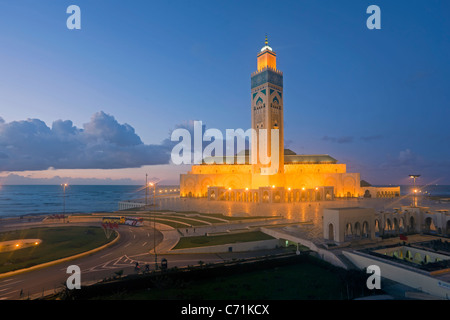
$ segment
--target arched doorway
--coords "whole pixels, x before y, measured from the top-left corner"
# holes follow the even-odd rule
[[[276,191],[274,195],[273,196],[273,202],[279,203],[281,200],[281,196],[279,191]]]
[[[344,239],[347,241],[352,239],[353,238],[353,234],[352,225],[351,223],[347,223],[346,226],[344,234]]]
[[[266,190],[265,192],[264,190],[262,198],[263,202],[269,202],[269,194]]]
[[[360,238],[361,236],[361,226],[359,222],[356,222],[354,228],[354,235],[356,238]]]
[[[386,219],[385,223],[385,227],[384,229],[389,232],[392,231],[392,224],[390,219]]]
[[[371,194],[369,190],[365,190],[364,195],[365,198],[371,198]]]
[[[332,223],[330,223],[328,227],[328,238],[329,240],[333,240],[334,242],[334,227]]]
[[[369,230],[369,226],[367,221],[364,221],[362,227],[362,237],[365,238],[369,238],[370,236]]]
[[[399,229],[399,224],[397,218],[394,217],[393,220],[393,230],[397,232]]]
[[[427,217],[425,220],[425,231],[427,232],[436,231],[436,227],[434,223],[432,218],[431,217]]]
[[[409,220],[409,227],[411,231],[415,230],[415,221],[413,216],[411,216]]]
[[[379,236],[380,230],[380,224],[378,219],[375,219],[375,225],[374,229],[376,237],[377,236]]]
[[[403,217],[399,219],[399,231],[402,232],[404,231],[405,225],[404,219]]]
[[[450,220],[448,220],[446,224],[446,234],[449,235],[450,235]]]

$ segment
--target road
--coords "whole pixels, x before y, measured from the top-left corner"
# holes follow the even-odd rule
[[[120,234],[120,239],[114,244],[96,253],[73,260],[40,269],[22,273],[6,278],[0,279],[0,300],[6,300],[32,297],[37,294],[61,288],[70,274],[66,273],[68,265],[78,265],[81,270],[81,277],[82,283],[86,283],[99,280],[113,275],[115,271],[123,269],[125,274],[131,270],[133,271],[136,261],[143,263],[150,259],[148,252],[162,241],[162,234],[150,227],[142,227],[120,226],[119,230]],[[87,225],[81,224],[70,224],[72,225]],[[154,266],[154,255],[152,255],[153,259]]]
[[[147,263],[151,270],[155,270],[155,255],[148,253],[163,240],[163,234],[150,226],[136,227],[120,225],[119,229],[120,237],[116,243],[100,251],[84,257],[35,270],[21,273],[4,278],[0,278],[0,300],[13,300],[34,298],[53,293],[62,289],[68,277],[67,268],[71,265],[80,266],[82,286],[115,276],[115,272],[123,270],[123,275],[136,273],[135,267],[138,262],[141,272]],[[227,261],[234,259],[247,258],[281,252],[278,250],[256,252],[231,253],[215,254],[179,254],[175,255],[167,254],[157,254],[158,265],[164,257],[167,261],[169,269],[175,266],[179,267],[198,264],[198,262],[211,263]],[[71,223],[71,225],[87,225],[81,224]]]

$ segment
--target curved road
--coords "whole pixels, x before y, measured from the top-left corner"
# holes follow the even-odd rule
[[[78,265],[81,270],[81,278],[82,284],[100,280],[104,278],[113,276],[116,271],[123,270],[125,275],[134,271],[135,263],[143,264],[148,263],[154,267],[154,256],[147,253],[154,248],[154,244],[158,245],[162,241],[163,237],[161,233],[148,226],[140,227],[134,227],[122,225],[119,228],[120,238],[116,243],[104,249],[92,254],[73,260],[60,263],[40,269],[25,272],[0,279],[0,300],[20,299],[24,299],[38,295],[47,294],[55,290],[62,288],[67,279],[71,275],[66,273],[67,267],[71,265]],[[71,226],[80,225],[93,225],[88,223],[71,223]],[[150,261],[153,257],[153,263]]]
[[[163,240],[163,234],[149,225],[141,227],[134,227],[122,225],[119,228],[120,238],[116,243],[104,249],[92,254],[76,259],[39,269],[21,273],[0,279],[0,300],[32,299],[56,292],[63,288],[70,274],[66,273],[68,266],[75,265],[80,266],[82,286],[94,283],[100,280],[114,276],[116,271],[123,270],[123,275],[136,273],[135,266],[137,261],[142,272],[148,263],[151,271],[155,269],[155,255],[149,252]],[[168,260],[168,267],[194,265],[201,261],[209,263],[228,261],[235,259],[248,258],[276,253],[280,253],[280,249],[251,252],[211,254],[183,254],[171,255],[157,254],[158,265],[164,257]],[[92,223],[72,223],[69,225],[92,225]],[[55,224],[47,226],[56,226],[61,224]],[[25,223],[23,228],[27,227]]]

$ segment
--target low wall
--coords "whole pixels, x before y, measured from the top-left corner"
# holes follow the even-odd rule
[[[83,216],[71,215],[70,217],[69,215],[67,221],[75,223],[80,222],[101,222],[103,216]],[[51,222],[53,221],[48,221]]]
[[[393,263],[381,261],[383,260],[361,253],[349,252],[345,251],[342,253],[353,263],[361,269],[366,268],[371,265],[376,265],[380,267],[381,277],[384,278],[390,279],[408,286],[422,291],[437,297],[445,299],[450,299],[450,283],[431,276],[425,272],[420,270],[415,271],[410,267],[404,267]]]
[[[348,269],[347,265],[340,260],[335,254],[327,250],[318,247],[311,241],[301,238],[285,233],[281,232],[268,228],[261,227],[260,230],[265,233],[275,238],[287,240],[292,242],[300,244],[307,247],[318,254],[319,258],[338,267],[345,268],[343,269]]]
[[[282,245],[282,242],[278,239],[269,239],[271,240],[266,240],[246,242],[228,244],[211,246],[207,246],[191,248],[179,249],[171,250],[170,253],[217,253],[230,252],[230,247],[232,252],[250,251],[261,250],[273,249]]]

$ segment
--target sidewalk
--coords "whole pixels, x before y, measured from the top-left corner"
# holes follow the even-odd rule
[[[156,246],[156,253],[161,254],[161,253],[165,253],[169,251],[178,243],[180,239],[180,235],[178,231],[174,228],[164,224],[156,223],[156,229],[163,234],[163,239],[161,243]],[[155,250],[151,249],[148,253],[154,254]]]

